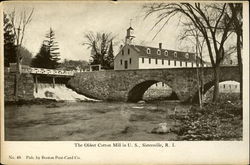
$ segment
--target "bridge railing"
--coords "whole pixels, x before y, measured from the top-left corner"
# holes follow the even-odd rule
[[[55,75],[62,75],[66,76],[65,75],[69,76],[73,76],[75,72],[73,71],[69,71],[61,70],[53,69],[37,68],[30,68],[30,73],[36,74],[40,74]]]

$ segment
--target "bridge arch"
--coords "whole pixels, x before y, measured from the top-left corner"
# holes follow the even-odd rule
[[[210,81],[204,84],[203,92],[203,95],[207,93],[209,89],[211,89],[214,85],[214,81]],[[218,82],[220,83],[228,81],[232,81],[240,83],[240,82],[237,78],[233,77],[232,78],[222,79]],[[199,99],[199,97],[198,90],[196,90],[194,95],[192,99],[192,102],[196,102],[197,103]]]
[[[137,82],[132,85],[131,86],[129,90],[128,89],[127,100],[129,102],[137,102],[143,99],[144,92],[145,93],[148,89],[149,87],[156,83],[161,82],[162,82],[169,86],[173,91],[174,93],[174,89],[173,89],[171,84],[162,79],[152,79],[154,78],[146,80],[141,80]]]

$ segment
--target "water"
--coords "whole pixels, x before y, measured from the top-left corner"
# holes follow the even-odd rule
[[[173,133],[161,134],[154,134],[150,131],[160,123],[167,123],[168,126],[173,126],[176,124],[174,120],[169,117],[173,113],[175,108],[184,110],[188,109],[188,106],[181,105],[178,103],[163,102],[155,104],[139,104],[110,102],[99,102],[61,102],[44,105],[25,105],[21,106],[15,105],[9,105],[5,106],[5,140],[26,141],[75,141],[79,140],[84,141],[97,141],[99,140],[104,141],[117,140],[121,141],[126,140],[141,141],[149,141],[153,140],[162,141],[177,140],[177,135]]]
[[[88,100],[89,101],[96,101],[96,100],[89,98],[79,94],[72,90],[66,87],[65,84],[55,84],[55,87],[53,88],[52,84],[46,83],[38,83],[38,88],[37,93],[34,88],[34,97],[37,98],[42,98],[58,100],[76,101],[84,100],[84,101]]]

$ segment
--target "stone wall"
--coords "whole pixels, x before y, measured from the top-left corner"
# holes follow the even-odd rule
[[[78,73],[72,78],[70,80],[67,85],[79,93],[86,95],[86,96],[103,100],[109,100],[130,101],[135,102],[141,99],[145,91],[153,84],[157,82],[162,82],[168,85],[176,94],[180,101],[191,101],[194,97],[198,91],[197,86],[197,68],[171,68],[169,69],[152,69],[130,70],[120,70],[106,71],[88,72]],[[221,72],[220,81],[226,81],[230,80],[239,81],[239,75],[237,67],[222,67]],[[204,78],[205,86],[208,90],[213,84],[213,68],[204,68]]]
[[[26,73],[22,73],[19,78],[19,80],[18,97],[21,100],[30,100],[34,98],[33,92],[34,88],[34,83],[33,76],[30,74]],[[5,72],[4,77],[4,101],[14,101],[15,99],[15,73],[7,72]]]

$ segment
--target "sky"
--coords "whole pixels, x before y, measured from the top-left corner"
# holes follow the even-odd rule
[[[178,24],[179,23],[178,19],[173,19],[169,23],[157,36],[153,41],[153,38],[160,26],[157,27],[152,30],[152,28],[156,20],[154,16],[144,19],[143,2],[133,2],[79,2],[7,2],[4,6],[4,12],[11,12],[14,8],[17,13],[23,10],[29,12],[34,7],[34,12],[32,17],[32,21],[28,24],[25,33],[23,44],[34,56],[38,53],[46,34],[49,31],[50,27],[55,31],[55,39],[58,43],[59,46],[61,59],[82,60],[90,61],[90,49],[86,46],[81,45],[85,41],[84,34],[90,31],[97,32],[110,32],[117,37],[113,41],[117,43],[114,48],[114,53],[116,56],[119,47],[124,39],[126,34],[126,30],[130,25],[130,21],[132,18],[131,25],[134,29],[134,34],[136,38],[134,39],[133,44],[141,44],[149,46],[158,47],[158,43],[162,43],[162,48],[178,50],[182,49],[186,45],[180,45],[178,41],[178,36],[180,32],[181,28]]]

